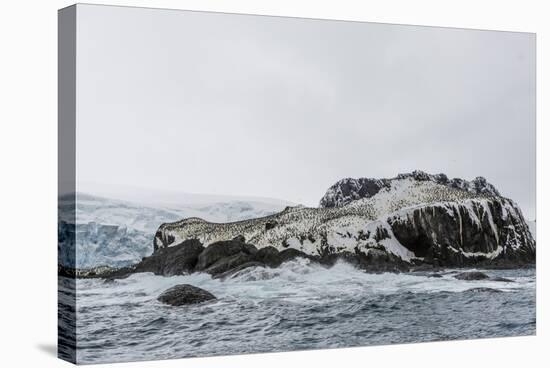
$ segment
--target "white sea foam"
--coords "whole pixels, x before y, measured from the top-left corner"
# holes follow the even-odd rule
[[[430,277],[426,274],[414,273],[398,274],[390,273],[372,274],[366,273],[345,262],[339,262],[330,268],[315,264],[306,259],[299,258],[284,264],[278,268],[270,268],[256,267],[245,269],[226,280],[214,279],[207,274],[197,273],[191,275],[167,277],[156,276],[151,273],[141,273],[132,275],[126,279],[117,280],[112,283],[106,283],[101,280],[79,280],[79,297],[87,299],[86,305],[108,305],[120,303],[122,295],[133,295],[132,302],[144,302],[153,300],[166,289],[177,284],[190,284],[210,291],[221,300],[286,298],[294,301],[305,300],[309,302],[319,299],[360,295],[390,294],[407,292],[416,293],[461,292],[476,288],[489,288],[504,291],[512,291],[523,288],[535,288],[534,279],[525,277],[509,277],[513,282],[493,281],[489,279],[476,281],[457,280],[453,276],[460,271],[448,270],[441,272],[442,277],[438,278]],[[491,276],[492,271],[483,271]]]

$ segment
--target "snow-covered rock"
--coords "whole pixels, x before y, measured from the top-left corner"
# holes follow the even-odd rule
[[[195,217],[161,225],[155,234],[154,243],[155,250],[178,244],[187,239],[197,239],[206,245],[244,235],[245,240],[259,248],[272,246],[279,250],[293,248],[313,256],[350,252],[366,256],[382,251],[407,262],[424,262],[441,265],[457,266],[504,260],[517,263],[529,263],[535,260],[535,243],[521,212],[514,202],[499,195],[495,188],[483,179],[477,179],[471,182],[455,179],[451,181],[419,172],[415,172],[387,180],[373,180],[362,197],[339,206],[325,206],[320,208],[290,207],[279,213],[265,217],[227,223],[214,223]]]
[[[476,194],[480,194],[492,196],[501,196],[496,188],[483,177],[478,177],[471,181],[458,178],[450,179],[444,174],[439,174],[431,175],[422,171],[416,170],[411,173],[399,174],[396,178],[384,179],[362,178],[355,179],[353,178],[346,178],[339,181],[330,187],[320,201],[320,207],[337,207],[345,205],[353,201],[364,198],[369,198],[375,195],[383,188],[390,188],[392,183],[400,181],[404,179],[412,179],[416,181],[430,181],[434,183]]]

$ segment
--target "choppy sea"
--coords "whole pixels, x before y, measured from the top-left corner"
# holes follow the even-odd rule
[[[76,330],[78,363],[96,363],[313,349],[524,335],[533,335],[536,329],[535,269],[505,270],[484,270],[488,275],[508,278],[515,282],[481,281],[460,281],[452,276],[465,270],[445,270],[439,279],[422,273],[382,274],[367,274],[344,262],[328,268],[297,258],[276,269],[256,268],[245,269],[233,278],[221,281],[204,274],[169,277],[156,276],[148,273],[135,274],[126,279],[108,282],[98,279],[76,280]],[[197,305],[177,307],[166,306],[156,300],[159,294],[173,285],[185,283],[200,287],[214,294],[218,300]],[[72,282],[63,279],[59,285],[63,301],[71,292]],[[59,347],[61,354],[68,354],[70,349],[62,342]],[[64,335],[70,335],[70,325],[64,324],[67,329]]]

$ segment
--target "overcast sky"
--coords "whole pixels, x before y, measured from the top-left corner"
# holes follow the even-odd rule
[[[270,17],[80,5],[78,9],[77,78],[77,141],[78,189],[94,192],[95,184],[138,187],[183,192],[274,197],[315,207],[328,187],[343,177],[390,177],[416,169],[468,179],[483,175],[504,194],[518,202],[529,220],[535,218],[535,36],[531,34]]]

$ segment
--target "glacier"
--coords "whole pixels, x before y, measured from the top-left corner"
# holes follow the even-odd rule
[[[60,195],[58,202],[58,263],[63,266],[74,268],[90,268],[102,266],[121,267],[136,263],[153,252],[153,238],[156,230],[160,224],[177,220],[183,217],[200,217],[213,222],[228,222],[266,216],[282,210],[289,202],[251,198],[215,197],[213,202],[205,201],[202,197],[198,200],[193,200],[193,195],[187,195],[188,202],[177,202],[172,206],[165,204],[155,205],[150,203],[144,204],[83,193]]]

